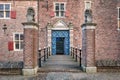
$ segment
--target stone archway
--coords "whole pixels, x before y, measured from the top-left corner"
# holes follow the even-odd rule
[[[70,23],[67,25],[64,21],[60,20],[58,21],[54,24],[48,23],[47,28],[47,32],[48,42],[47,46],[52,47],[52,43],[51,45],[52,41],[52,38],[51,40],[52,36],[52,30],[69,30],[70,44],[70,46],[73,46],[73,27],[72,23]],[[50,49],[51,51],[53,50],[51,49]]]

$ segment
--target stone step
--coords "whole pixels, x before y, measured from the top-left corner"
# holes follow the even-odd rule
[[[0,69],[0,75],[18,75],[22,74],[22,69]]]
[[[97,71],[100,72],[120,72],[120,67],[97,67]]]
[[[41,72],[39,73],[43,72],[45,73],[52,72],[70,72],[75,73],[79,73],[84,72],[82,70],[70,69],[40,69],[39,67],[38,72],[38,73]]]

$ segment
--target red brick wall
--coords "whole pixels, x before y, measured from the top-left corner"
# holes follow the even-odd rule
[[[107,59],[119,59],[120,55],[120,31],[117,30],[117,9],[118,5],[120,8],[120,1],[116,0],[94,0],[92,1],[93,21],[98,24],[97,25],[95,33],[95,42],[96,40],[95,52],[96,60]],[[74,46],[77,47],[82,47],[81,41],[82,42],[81,26],[84,22],[84,0],[48,0],[48,5],[49,7],[47,12],[47,9],[45,7],[46,4],[44,0],[41,0],[39,6],[40,4],[39,17],[40,15],[39,20],[40,29],[39,34],[40,32],[39,39],[40,37],[39,44],[40,48],[42,48],[46,46],[47,37],[46,34],[46,28],[45,28],[48,22],[50,22],[53,24],[59,20],[63,20],[67,24],[70,22],[72,22],[74,26]],[[4,19],[0,19],[0,33],[1,31],[0,38],[0,61],[5,60],[12,60],[19,61],[23,60],[23,52],[21,51],[8,51],[7,45],[8,43],[8,41],[12,41],[13,39],[13,32],[23,32],[23,26],[21,23],[26,21],[26,12],[29,6],[30,6],[34,7],[36,14],[36,15],[35,17],[37,22],[37,3],[36,1],[16,1],[14,0],[14,3],[13,1],[0,1],[0,3],[5,2],[5,3],[9,3],[10,2],[12,5],[12,10],[16,10],[17,12],[17,18],[15,19],[7,19],[9,20]],[[66,9],[70,14],[71,15],[65,18],[55,18],[50,16],[50,12],[53,11],[53,3],[54,1],[59,2],[67,2],[67,9]],[[8,29],[6,33],[9,35],[4,35],[3,32],[2,28],[4,24],[6,24]],[[101,1],[103,2],[100,2]]]
[[[30,28],[32,29],[28,28],[25,28],[24,30],[25,36],[24,34],[25,37],[24,39],[25,43],[24,49],[25,47],[24,52],[24,62],[25,60],[24,64],[24,68],[35,68],[37,65],[38,64],[37,61],[38,58],[36,57],[39,55],[36,54],[38,49],[38,43],[37,45],[38,41],[38,30],[33,28],[34,29]]]
[[[81,9],[80,7],[82,3],[81,4],[81,0],[50,0],[48,1],[48,5],[49,7],[47,12],[47,9],[45,7],[46,3],[45,5],[45,1],[40,1],[40,10],[39,14],[40,18],[39,19],[40,23],[39,24],[41,29],[40,29],[41,31],[39,37],[40,35],[40,47],[43,48],[47,45],[45,42],[47,38],[45,37],[46,35],[46,31],[45,27],[47,26],[47,23],[56,24],[54,23],[58,21],[59,20],[63,20],[68,26],[69,22],[72,22],[74,26],[74,35],[76,35],[74,38],[74,46],[77,47],[81,47],[81,37],[80,39],[81,35],[81,24],[80,22],[82,18],[81,15],[80,17],[81,11],[80,13]],[[50,14],[54,9],[54,5],[52,4],[55,2],[64,2],[68,3],[66,5],[66,9],[69,13],[69,16],[64,18],[59,18],[51,17]]]
[[[118,2],[117,1],[119,0],[94,0],[93,11],[94,22],[97,23],[96,32],[96,37],[95,35],[96,39],[95,37],[96,41],[96,47],[95,47],[96,49],[95,54],[96,52],[95,57],[96,55],[96,60],[109,60],[107,59],[115,60],[119,59],[120,55],[120,40],[119,35],[120,37],[119,31],[117,29],[118,25],[117,24],[117,17],[118,13],[117,10],[117,6],[116,6]]]
[[[63,1],[59,0],[55,1],[56,0],[49,0],[48,3],[49,8],[47,12],[47,9],[45,7],[46,4],[45,1],[40,1],[40,2],[39,6],[40,4],[39,17],[40,15],[39,22],[40,27],[39,36],[39,40],[40,48],[46,47],[47,43],[46,28],[47,23],[50,22],[53,24],[59,20],[63,20],[67,24],[70,22],[72,22],[74,26],[74,35],[76,35],[76,37],[74,37],[74,46],[77,47],[81,47],[81,26],[82,22],[81,24],[80,22],[83,17],[79,16],[84,12],[80,13],[82,8],[80,8],[82,3],[81,2],[80,0],[74,0],[76,1],[71,0],[65,1],[67,0],[61,0]],[[16,19],[8,19],[10,20],[2,19],[0,21],[0,26],[4,26],[2,25],[6,24],[8,28],[7,31],[8,36],[4,37],[6,36],[3,34],[2,28],[1,31],[2,33],[0,35],[0,40],[2,45],[3,43],[5,44],[1,46],[0,51],[1,51],[0,55],[2,55],[0,59],[3,60],[8,60],[8,57],[5,57],[11,55],[15,58],[10,59],[13,60],[23,60],[23,51],[11,51],[9,52],[7,48],[7,42],[13,40],[13,33],[16,32],[23,32],[23,25],[20,23],[27,21],[26,19],[26,15],[28,7],[34,7],[36,14],[35,19],[36,17],[36,22],[37,20],[37,2],[35,1],[0,1],[0,3],[11,3],[12,7],[12,10],[17,12],[17,16]],[[50,16],[51,11],[53,11],[53,7],[54,7],[53,3],[54,1],[57,2],[67,2],[67,6],[66,7],[67,9],[66,10],[71,14],[68,17],[64,18],[55,18]],[[8,38],[8,41],[7,39],[3,40],[5,39],[3,38]],[[9,54],[10,53],[12,54]]]
[[[13,0],[15,1],[0,1],[0,3],[11,3],[11,8],[12,6],[11,10],[16,11],[16,19],[0,19],[0,61],[22,61],[23,59],[23,51],[8,51],[8,41],[13,41],[13,33],[16,32],[23,32],[23,25],[21,23],[26,21],[26,15],[28,7],[32,6],[33,7],[34,7],[36,14],[35,18],[37,15],[37,11],[36,13],[37,7],[36,2],[34,1],[17,1]],[[5,23],[7,26],[6,34],[4,34],[2,28]]]

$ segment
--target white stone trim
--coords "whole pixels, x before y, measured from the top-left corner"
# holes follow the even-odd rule
[[[47,46],[49,46],[50,48],[50,52],[51,52],[51,30],[49,28],[48,31],[47,38],[48,36],[47,40],[48,38],[48,42]],[[50,54],[51,54],[51,53],[50,53]]]
[[[37,26],[29,25],[25,25],[24,28],[29,28],[38,29],[38,27]]]
[[[120,28],[116,29],[119,31],[120,31]]]
[[[90,4],[90,8],[89,9],[91,9],[92,5],[92,1],[88,0],[87,0],[83,2],[85,3],[85,8],[84,10],[88,9],[86,6],[87,4],[86,3],[89,2]]]
[[[69,28],[66,24],[65,25],[63,21],[64,27],[60,28],[62,27],[58,26],[57,27],[55,26],[56,24],[52,27],[54,28],[49,28],[50,27],[52,26],[48,26],[48,31],[47,38],[48,36],[48,42],[47,46],[50,46],[52,49],[52,39],[51,41],[52,35],[52,30],[69,30],[69,32],[70,36],[69,34],[70,40],[70,47],[73,46],[73,28]],[[57,21],[59,22],[55,22],[58,23],[62,20]],[[52,51],[51,48],[50,51]]]
[[[69,28],[53,28],[50,30],[69,30]]]
[[[86,67],[83,65],[81,65],[82,70],[85,72],[86,72]]]
[[[118,32],[120,29],[120,25],[119,21],[120,21],[119,15],[119,11],[120,7],[117,7],[118,11],[117,22],[118,20],[117,24],[118,22],[118,30],[117,28]]]
[[[38,67],[37,67],[33,69],[22,69],[22,72],[24,76],[29,76],[36,75],[38,70]]]
[[[93,26],[86,26],[88,25],[84,26],[83,25],[82,30],[89,29],[95,29],[97,27]]]
[[[86,67],[86,73],[96,73],[97,71],[97,67]]]
[[[93,66],[94,67],[86,67],[83,65],[81,66],[83,71],[87,73],[96,73],[97,71],[97,67]]]
[[[70,47],[73,46],[73,29],[71,29],[69,30],[70,34]]]

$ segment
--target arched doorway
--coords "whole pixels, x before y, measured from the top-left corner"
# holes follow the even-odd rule
[[[64,21],[60,20],[58,21],[54,24],[50,23],[49,22],[47,26],[48,40],[48,45],[47,46],[51,47],[51,54],[54,55],[59,54],[63,54],[68,55],[70,51],[70,46],[73,46],[73,27],[72,23],[69,23],[67,26],[66,23]]]

